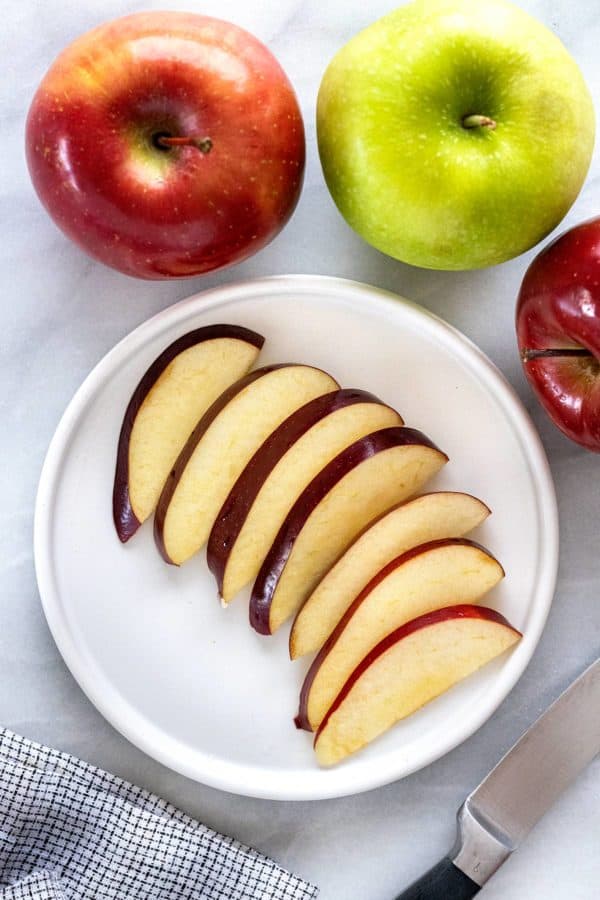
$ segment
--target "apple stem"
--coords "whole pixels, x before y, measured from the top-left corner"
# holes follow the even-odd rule
[[[462,122],[462,126],[467,129],[479,128],[479,127],[491,130],[495,130],[497,126],[496,121],[489,117],[483,115],[471,114],[463,117]]]
[[[551,348],[546,349],[525,349],[521,351],[521,358],[523,362],[528,362],[535,359],[542,358],[587,357],[593,357],[592,353],[584,348]]]
[[[200,150],[203,154],[208,154],[213,146],[212,141],[208,136],[200,139],[186,136],[180,137],[176,137],[165,135],[159,135],[156,139],[156,144],[166,149],[183,146],[193,146]]]

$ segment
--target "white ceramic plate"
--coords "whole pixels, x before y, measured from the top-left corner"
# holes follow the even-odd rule
[[[275,799],[314,799],[356,793],[393,781],[434,761],[471,735],[493,712],[523,672],[538,642],[553,597],[558,553],[557,513],[553,484],[539,438],[515,394],[489,360],[464,336],[423,309],[371,287],[320,276],[286,276],[226,286],[194,296],[153,317],[118,344],[94,369],[70,403],[51,443],[41,478],[35,516],[35,555],[38,583],[46,617],[61,654],[87,696],[120,732],[155,759],[196,780],[236,793]],[[259,362],[296,361],[326,368],[345,386],[367,388],[398,409],[408,424],[423,430],[450,455],[450,462],[430,487],[463,490],[483,498],[494,513],[474,536],[500,558],[508,575],[487,600],[525,633],[516,650],[447,693],[337,768],[321,771],[313,758],[310,735],[295,730],[292,720],[307,662],[291,663],[287,656],[287,627],[271,639],[259,636],[248,627],[246,597],[221,610],[203,553],[180,569],[164,565],[155,550],[150,522],[124,547],[113,532],[111,499],[116,447],[122,416],[133,389],[151,361],[172,340],[197,326],[220,322],[238,323],[267,336]]]

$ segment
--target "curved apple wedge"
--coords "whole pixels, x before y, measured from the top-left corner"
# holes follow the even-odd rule
[[[210,407],[193,430],[169,474],[157,505],[154,534],[158,548],[166,562],[181,564],[199,550],[206,541],[219,511],[241,472],[269,434],[296,410],[312,399],[340,387],[325,371],[310,366],[291,364],[278,364],[255,370],[228,388]]]
[[[395,558],[414,547],[434,540],[463,536],[483,522],[490,513],[489,508],[481,501],[469,494],[445,491],[422,495],[391,510],[364,531],[325,575],[297,614],[290,635],[290,658],[295,659],[321,648],[352,602],[375,575]]]
[[[261,335],[242,327],[231,325],[211,325],[191,331],[175,341],[162,352],[148,369],[137,386],[126,409],[119,437],[113,495],[113,516],[117,534],[122,542],[127,541],[154,510],[167,477],[196,423],[221,393],[249,370],[255,361],[264,342]]]
[[[261,568],[253,588],[250,604],[250,621],[255,630],[264,634],[274,633],[300,607],[325,573],[369,522],[414,493],[447,462],[447,457],[424,434],[412,428],[392,427],[377,431],[360,439],[336,456],[311,482],[297,499],[280,529]]]
[[[372,648],[389,633],[412,619],[452,603],[461,604],[474,604],[502,579],[504,572],[498,561],[476,543],[463,539],[445,539],[418,546],[394,559],[375,576],[352,603],[316,657],[306,676],[301,692],[297,726],[316,731],[329,708],[351,673]]]
[[[440,609],[412,620],[386,636],[356,667],[331,705],[315,737],[314,745],[318,761],[325,766],[333,765],[362,748],[400,720],[408,716],[516,644],[522,635],[497,612],[484,607],[461,605]]]
[[[228,603],[243,587],[255,578],[286,516],[298,497],[311,481],[338,453],[358,439],[378,429],[404,424],[399,414],[364,390],[342,389],[314,399],[291,415],[269,436],[250,461],[232,488],[214,524],[208,541],[207,556],[208,565],[216,578],[220,595],[224,603]]]

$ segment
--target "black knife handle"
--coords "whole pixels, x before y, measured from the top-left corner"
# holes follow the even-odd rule
[[[398,897],[397,900],[468,900],[476,895],[480,891],[480,886],[474,882],[451,862],[450,858],[444,858]]]

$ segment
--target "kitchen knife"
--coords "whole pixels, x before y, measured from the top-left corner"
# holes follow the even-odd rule
[[[474,896],[521,842],[567,786],[593,759],[600,751],[600,658],[570,685],[524,734],[466,800],[458,814],[458,834],[455,848],[450,854],[399,896],[396,900],[466,900]]]

